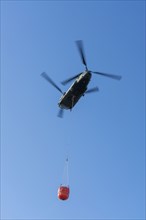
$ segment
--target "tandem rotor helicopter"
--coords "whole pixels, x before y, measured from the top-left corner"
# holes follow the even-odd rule
[[[120,80],[122,77],[118,75],[109,74],[105,73],[92,71],[87,68],[87,63],[85,57],[84,49],[82,40],[77,40],[76,43],[82,62],[85,67],[85,71],[82,72],[68,79],[61,82],[64,86],[65,85],[73,80],[75,80],[66,92],[62,92],[62,91],[50,77],[44,72],[40,75],[45,79],[61,93],[62,95],[58,103],[58,105],[60,108],[58,115],[58,117],[63,117],[63,111],[64,109],[68,110],[67,109],[73,110],[72,109],[82,96],[86,95],[85,94],[99,91],[98,87],[96,87],[89,89],[87,87],[91,79],[92,75],[92,73],[95,74],[101,75],[107,77],[109,77],[116,80]]]

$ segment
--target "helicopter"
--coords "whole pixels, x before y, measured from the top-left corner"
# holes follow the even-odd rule
[[[61,82],[63,86],[70,82],[74,80],[75,80],[66,92],[63,92],[52,79],[48,76],[46,72],[44,72],[40,75],[46,80],[62,94],[61,98],[59,100],[58,105],[60,109],[58,115],[58,117],[61,117],[62,119],[63,115],[64,109],[68,109],[72,110],[72,109],[79,100],[80,98],[86,94],[99,91],[99,89],[100,88],[96,87],[89,89],[87,87],[91,79],[92,75],[92,73],[111,78],[116,80],[120,80],[122,78],[120,75],[106,74],[108,73],[98,72],[92,71],[88,69],[84,51],[83,42],[82,40],[77,40],[79,41],[75,41],[83,64],[85,66],[85,70],[84,71],[80,73]]]

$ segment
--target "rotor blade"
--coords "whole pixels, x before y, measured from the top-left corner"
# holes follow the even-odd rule
[[[91,71],[92,73],[97,74],[104,76],[109,77],[113,79],[120,80],[122,77],[118,75],[108,74],[107,73],[97,72]]]
[[[63,116],[64,110],[60,108],[60,109],[57,116],[61,118],[63,118]]]
[[[63,94],[62,90],[58,87],[48,75],[44,72],[40,75],[45,79],[56,88],[59,92]]]
[[[99,91],[99,88],[97,87],[93,87],[95,88],[92,88],[86,91],[85,94],[95,92]]]
[[[75,79],[83,73],[80,73],[70,78],[68,78],[68,79],[63,81],[63,82],[60,83],[64,85],[65,85],[71,81]]]
[[[85,66],[87,70],[87,65],[85,57],[84,49],[83,45],[83,41],[81,40],[80,40],[76,41],[76,43],[80,54],[81,60],[82,58],[82,62]]]

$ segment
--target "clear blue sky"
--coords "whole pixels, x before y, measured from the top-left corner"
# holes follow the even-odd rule
[[[145,1],[31,1],[1,1],[1,8],[1,219],[8,219],[135,219],[144,219],[145,215]],[[87,95],[80,100],[71,112],[66,110],[63,119],[57,118],[58,108],[57,103],[61,95],[39,75],[44,71],[60,86],[63,91],[67,90],[70,85],[63,87],[59,82],[84,70],[74,41],[80,39],[84,41],[85,51],[89,69],[122,75],[122,80],[118,81],[99,76],[93,75],[89,88],[96,86],[100,89],[99,93]],[[64,202],[57,199],[57,190],[62,181],[62,176],[66,155],[69,155],[69,171],[70,199]]]

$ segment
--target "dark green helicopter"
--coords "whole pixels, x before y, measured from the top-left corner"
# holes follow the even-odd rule
[[[44,72],[41,74],[43,78],[44,78],[56,88],[62,95],[58,103],[58,105],[60,108],[60,110],[58,114],[58,117],[62,117],[63,115],[63,110],[66,109],[72,109],[81,97],[88,93],[95,92],[99,91],[98,87],[96,87],[89,89],[87,87],[91,79],[92,73],[104,76],[109,77],[113,79],[120,80],[122,76],[110,74],[88,70],[84,52],[83,43],[81,40],[77,40],[79,41],[76,41],[76,44],[80,54],[82,62],[85,67],[85,71],[78,74],[62,82],[63,85],[65,85],[75,79],[75,80],[73,83],[66,92],[62,92],[62,91],[50,77]]]

